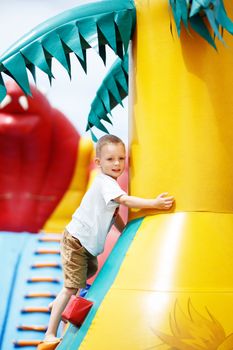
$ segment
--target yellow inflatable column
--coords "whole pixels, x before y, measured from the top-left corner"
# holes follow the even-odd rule
[[[232,101],[233,81],[233,37],[224,32],[227,47],[220,43],[217,52],[208,44],[196,34],[192,32],[188,35],[182,27],[181,40],[176,35],[175,24],[173,23],[173,37],[170,31],[171,16],[169,12],[167,0],[136,1],[137,7],[137,31],[133,47],[133,66],[132,70],[134,106],[133,110],[131,158],[131,179],[130,186],[132,194],[149,197],[154,196],[161,192],[168,191],[176,197],[176,211],[206,211],[232,213],[233,209],[233,188],[232,184],[233,174],[233,105]],[[233,17],[233,1],[227,1],[229,16]]]

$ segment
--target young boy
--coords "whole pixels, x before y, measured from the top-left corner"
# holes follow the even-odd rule
[[[97,175],[91,187],[85,194],[79,207],[73,215],[63,234],[61,245],[61,252],[64,277],[64,287],[57,296],[53,303],[50,319],[44,342],[54,343],[55,345],[59,342],[59,338],[56,338],[57,329],[61,318],[61,315],[71,296],[78,293],[80,288],[86,287],[86,280],[95,274],[98,268],[97,257],[104,249],[106,237],[113,223],[121,233],[125,226],[123,221],[118,212],[118,208],[120,204],[124,205],[130,208],[153,208],[161,210],[167,210],[171,208],[174,200],[172,196],[167,197],[167,193],[160,194],[157,198],[151,199],[146,199],[127,195],[127,193],[121,189],[117,182],[118,177],[123,173],[125,166],[125,146],[121,139],[113,135],[105,135],[98,140],[96,147],[96,164],[100,169],[100,174]]]

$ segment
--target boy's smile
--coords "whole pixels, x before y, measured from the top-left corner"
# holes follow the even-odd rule
[[[107,175],[112,177],[112,178],[116,179],[123,173],[125,166],[125,148],[123,144],[121,143],[108,143],[110,144],[105,144],[101,149],[100,156],[96,158],[96,163],[98,167],[100,167],[102,172]]]

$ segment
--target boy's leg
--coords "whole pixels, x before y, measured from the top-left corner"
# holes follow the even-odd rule
[[[47,342],[54,342],[58,340],[59,339],[55,336],[57,335],[57,331],[61,318],[62,313],[64,310],[71,296],[76,294],[79,291],[76,289],[74,289],[63,287],[61,291],[59,293],[56,298],[53,302],[53,306],[51,312],[50,318],[47,331],[46,330],[44,341]]]

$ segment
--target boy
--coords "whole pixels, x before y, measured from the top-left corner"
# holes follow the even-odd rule
[[[47,331],[45,335],[44,344],[48,342],[55,345],[59,343],[59,338],[56,338],[57,329],[61,318],[61,315],[71,296],[78,293],[80,288],[85,288],[87,279],[95,274],[98,268],[97,257],[104,249],[106,237],[113,223],[121,233],[125,226],[123,221],[118,212],[118,208],[120,204],[124,205],[130,208],[153,208],[163,210],[167,210],[171,208],[174,200],[172,196],[166,197],[167,193],[163,193],[154,199],[146,199],[127,195],[120,187],[117,182],[117,178],[123,173],[125,166],[125,146],[121,139],[113,135],[105,135],[98,140],[96,147],[96,156],[95,163],[100,169],[100,174],[97,175],[91,187],[85,194],[79,207],[73,215],[63,234],[61,245],[61,252],[64,277],[64,286],[56,298],[53,303],[50,319]]]

